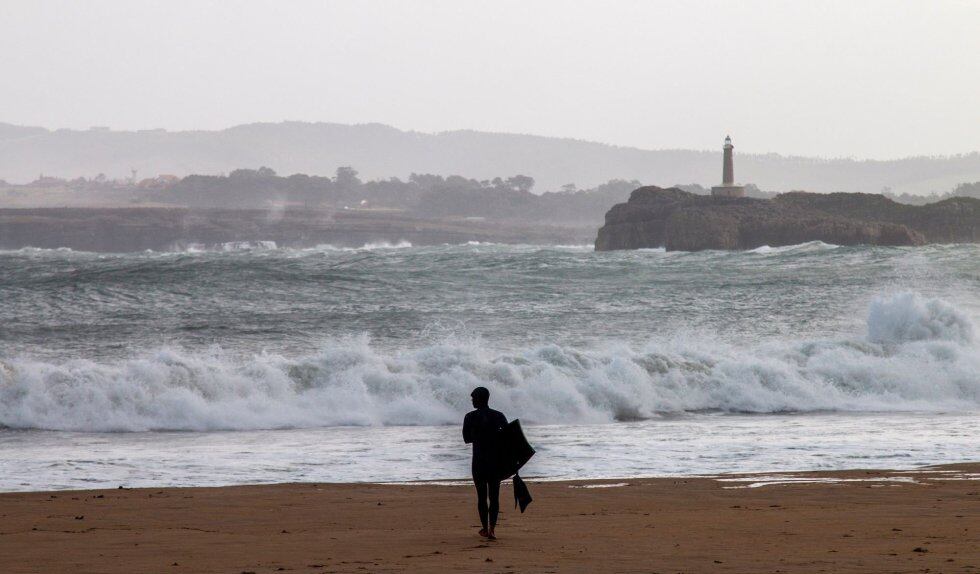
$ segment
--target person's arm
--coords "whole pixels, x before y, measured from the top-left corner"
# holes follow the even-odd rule
[[[469,412],[464,418],[463,428],[462,431],[464,443],[469,444],[473,442],[473,432],[471,418]]]

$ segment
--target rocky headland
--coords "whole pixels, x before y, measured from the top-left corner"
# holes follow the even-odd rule
[[[634,190],[627,202],[615,205],[608,211],[595,243],[596,251],[664,247],[668,250],[691,251],[711,249],[728,250],[751,249],[765,245],[780,246],[816,241],[839,245],[873,245],[906,246],[934,243],[980,243],[980,199],[958,197],[922,206],[903,205],[877,194],[849,193],[824,194],[797,192],[781,194],[771,200],[748,198],[728,198],[697,195],[677,189],[646,186]]]

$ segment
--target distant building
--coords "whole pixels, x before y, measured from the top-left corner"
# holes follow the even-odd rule
[[[726,136],[723,149],[724,153],[723,160],[723,180],[721,185],[712,187],[711,192],[712,196],[719,197],[744,197],[745,193],[744,187],[735,184],[734,176],[733,157],[733,147],[730,136]]]

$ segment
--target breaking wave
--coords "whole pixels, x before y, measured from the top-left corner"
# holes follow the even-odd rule
[[[787,253],[803,253],[818,252],[836,249],[840,246],[833,244],[829,244],[818,240],[799,244],[775,247],[767,245],[761,246],[757,248],[749,250],[745,253],[765,255],[775,255]]]
[[[856,411],[902,411],[977,410],[980,405],[980,357],[971,320],[950,304],[908,293],[875,299],[869,309],[866,335],[847,339],[770,343],[747,348],[722,344],[710,339],[651,341],[641,348],[615,342],[587,350],[548,344],[516,353],[496,353],[475,342],[449,341],[408,351],[384,353],[375,348],[367,337],[334,340],[311,355],[296,357],[262,354],[242,359],[219,349],[194,353],[164,348],[111,364],[79,360],[55,363],[19,358],[0,363],[0,424],[7,427],[91,431],[258,429],[352,425],[420,425],[456,423],[468,406],[468,392],[478,384],[490,387],[495,405],[531,423],[590,423],[644,419],[677,412],[711,410],[754,413],[829,410]]]
[[[174,246],[172,252],[187,253],[234,252],[273,251],[281,249],[275,241],[234,241],[210,245],[197,243],[179,244]],[[384,241],[369,242],[359,247],[340,247],[328,244],[322,244],[308,248],[281,248],[284,250],[298,252],[325,251],[367,251],[391,249],[405,249],[413,246],[409,241],[402,241],[394,243]]]
[[[320,244],[314,247],[297,249],[297,251],[305,252],[326,251],[369,251],[399,249],[407,249],[413,247],[411,242],[402,240],[394,243],[385,241],[369,242],[359,247],[340,247],[329,244]]]

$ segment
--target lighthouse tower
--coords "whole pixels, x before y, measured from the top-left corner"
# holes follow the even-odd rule
[[[719,186],[712,187],[712,196],[719,197],[744,197],[744,187],[736,185],[734,178],[733,151],[734,147],[731,140],[730,136],[726,136],[723,148],[723,173],[722,184]]]

